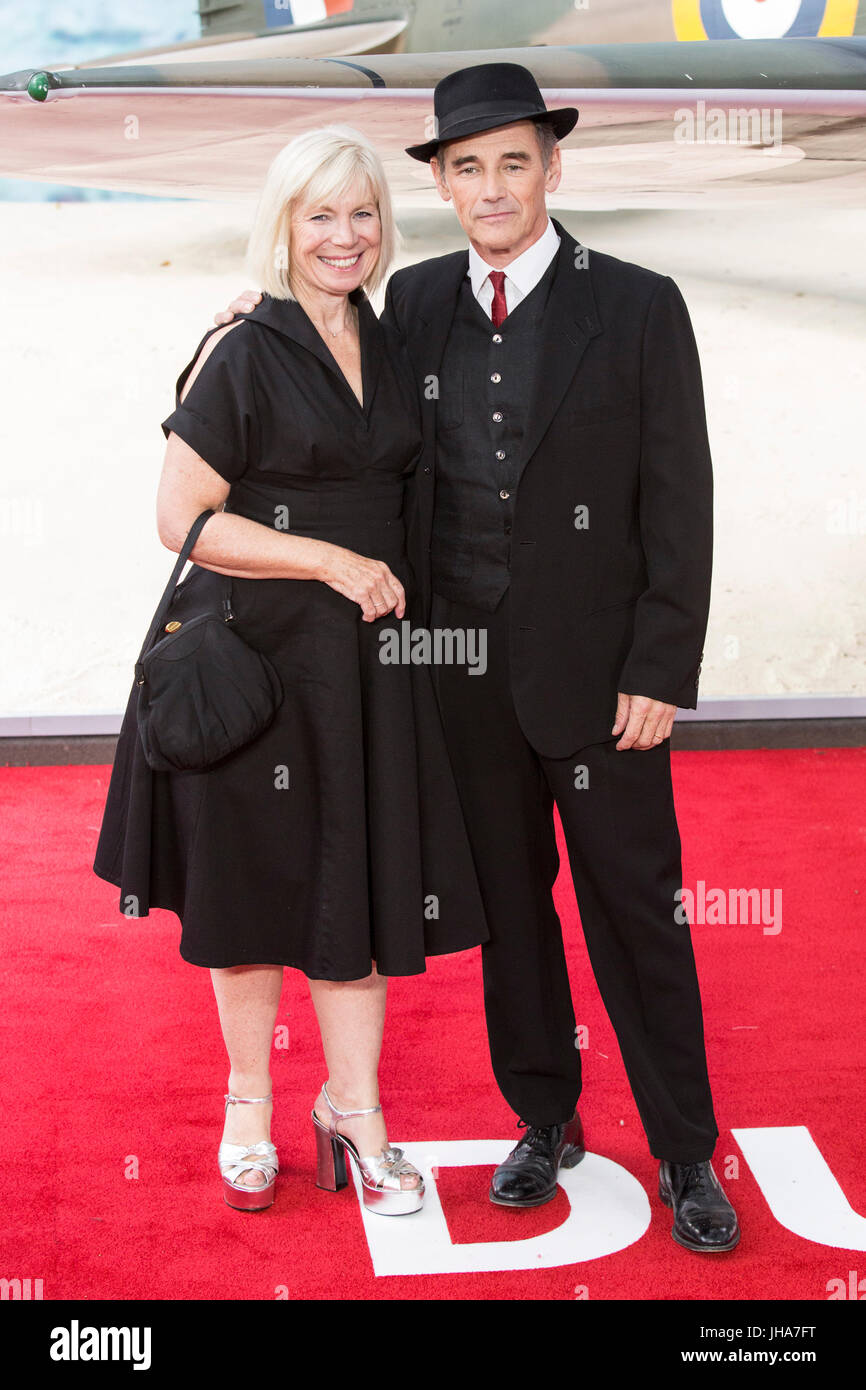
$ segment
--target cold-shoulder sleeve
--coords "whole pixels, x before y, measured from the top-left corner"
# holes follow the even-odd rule
[[[251,332],[248,326],[242,325],[225,335],[214,347],[182,402],[178,399],[175,410],[163,421],[161,427],[166,437],[173,431],[181,438],[211,467],[229,482],[238,481],[252,464],[255,412],[251,350]],[[193,359],[178,380],[178,395],[206,339],[199,346]]]

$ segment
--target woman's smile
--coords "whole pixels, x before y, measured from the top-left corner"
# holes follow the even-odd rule
[[[319,256],[319,260],[330,267],[339,270],[351,270],[357,265],[364,252],[359,252],[353,256],[336,258],[323,255]]]

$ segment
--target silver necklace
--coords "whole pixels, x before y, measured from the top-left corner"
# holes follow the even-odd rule
[[[354,306],[350,305],[350,318],[352,322],[346,325],[341,329],[334,332],[328,328],[326,324],[321,324],[310,313],[309,316],[316,327],[327,333],[333,339],[339,336],[354,326],[355,312]]]

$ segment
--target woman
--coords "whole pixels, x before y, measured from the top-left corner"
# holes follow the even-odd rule
[[[357,132],[338,126],[303,134],[279,152],[268,173],[250,238],[246,268],[265,291],[255,310],[204,336],[176,409],[163,423],[167,444],[157,503],[159,538],[176,553],[199,512],[214,507],[192,552],[193,568],[177,590],[172,619],[232,581],[232,603],[240,636],[272,660],[285,692],[273,724],[251,744],[201,774],[150,773],[137,737],[134,686],[117,748],[94,872],[121,887],[121,908],[169,907],[182,919],[182,958],[210,970],[230,1066],[220,1166],[227,1203],[258,1210],[272,1203],[278,1159],[270,1139],[271,1097],[269,1057],[285,965],[309,977],[329,1075],[313,1107],[320,1187],[344,1186],[346,1154],[361,1171],[365,1204],[386,1215],[419,1209],[424,1180],[387,1140],[377,1077],[388,976],[424,972],[425,956],[469,948],[488,936],[428,668],[382,663],[379,638],[408,612],[414,582],[404,545],[403,492],[421,450],[415,390],[399,346],[377,319],[365,295],[385,279],[397,237],[384,172],[374,149]]]

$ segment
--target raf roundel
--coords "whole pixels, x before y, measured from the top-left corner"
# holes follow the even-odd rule
[[[775,39],[786,37],[846,36],[853,33],[857,12],[857,0],[672,0],[672,10],[676,37],[682,41],[709,39]]]

